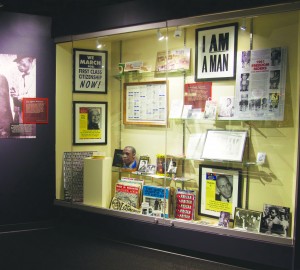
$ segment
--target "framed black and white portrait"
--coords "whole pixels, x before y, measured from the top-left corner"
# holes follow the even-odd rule
[[[107,102],[87,102],[73,101],[73,144],[107,144]]]
[[[203,165],[199,165],[199,214],[202,215],[214,217],[220,217],[220,212],[226,212],[230,213],[230,219],[233,220],[234,211],[236,207],[240,207],[241,203],[241,170],[232,168]]]

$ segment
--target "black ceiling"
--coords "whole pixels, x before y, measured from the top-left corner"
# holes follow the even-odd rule
[[[66,12],[71,9],[89,9],[94,7],[98,7],[112,5],[124,2],[128,2],[132,0],[0,0],[0,5],[4,5],[0,9],[0,11],[4,11],[22,13],[38,15],[49,16],[54,16],[62,12]]]

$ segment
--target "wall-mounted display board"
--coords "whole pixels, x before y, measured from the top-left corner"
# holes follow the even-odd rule
[[[168,92],[167,81],[150,81],[152,82],[124,83],[123,102],[123,123],[127,125],[144,125],[159,126],[163,126],[167,124],[168,107],[167,104],[168,96]]]
[[[257,50],[242,51],[238,53],[236,85],[236,105],[235,118],[239,120],[269,120],[282,121],[284,117],[285,90],[286,86],[287,52],[287,48],[281,47],[272,48]]]

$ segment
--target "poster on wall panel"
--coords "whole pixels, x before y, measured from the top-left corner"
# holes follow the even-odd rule
[[[282,121],[284,117],[285,90],[286,80],[287,48],[277,47],[275,48],[263,49],[259,50],[243,51],[238,52],[237,61],[237,67],[235,101],[235,118],[239,120],[271,120]]]
[[[24,98],[36,98],[36,57],[31,55],[9,54],[0,54],[0,132],[0,138],[36,138],[36,124],[24,124],[22,116],[22,106]]]

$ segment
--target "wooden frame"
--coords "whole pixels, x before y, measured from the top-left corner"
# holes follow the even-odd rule
[[[123,123],[126,125],[141,125],[158,126],[162,126],[167,125],[168,107],[168,92],[167,81],[149,81],[151,82],[124,83],[123,96]]]
[[[208,27],[196,29],[196,43],[195,45],[196,49],[195,66],[195,81],[210,80],[231,79],[235,79],[236,65],[238,23],[231,23],[233,24],[228,24],[217,26]]]
[[[107,144],[107,102],[91,102],[73,101],[73,144]]]
[[[232,168],[222,167],[217,167],[205,165],[199,165],[199,204],[198,213],[201,215],[215,217],[219,218],[221,211],[225,212],[229,212],[232,220],[233,218],[235,207],[240,207],[241,203],[241,170]]]
[[[78,49],[73,49],[73,60],[74,58],[73,67],[73,92],[82,93],[107,94],[107,51],[92,50]]]

